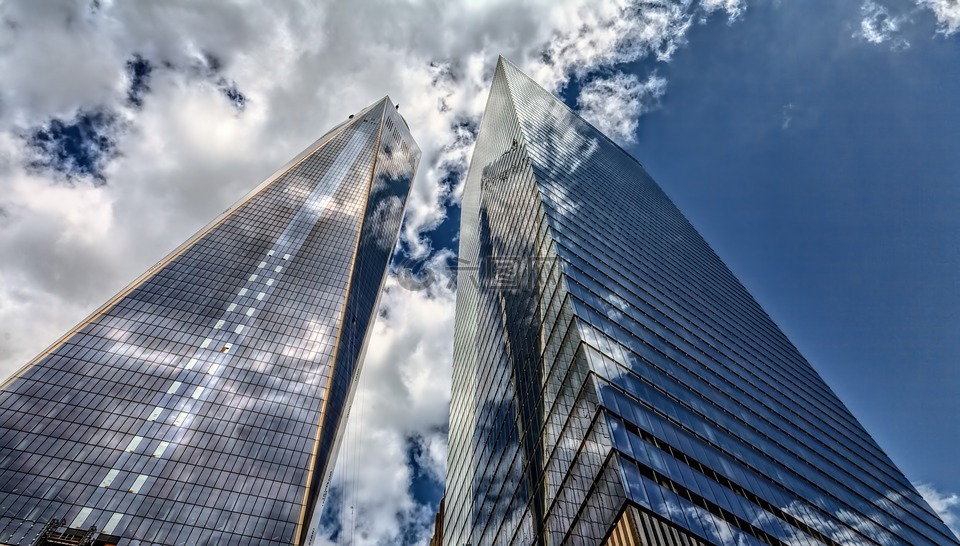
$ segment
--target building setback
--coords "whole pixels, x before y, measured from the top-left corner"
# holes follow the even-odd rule
[[[338,125],[8,380],[0,393],[0,544],[117,544],[121,546],[226,545],[276,546],[313,543],[311,522],[328,482],[362,357],[420,154],[406,124],[387,97]]]
[[[919,494],[635,159],[509,63],[499,59],[464,190],[461,228],[448,465],[442,536],[448,546],[504,544],[721,545],[942,545],[959,543]]]

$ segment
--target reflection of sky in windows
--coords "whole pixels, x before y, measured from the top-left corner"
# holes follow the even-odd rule
[[[336,436],[341,406],[349,400],[343,389],[332,391],[336,367],[347,369],[347,382],[354,377],[367,326],[375,304],[420,153],[406,131],[392,133],[389,145],[402,152],[386,161],[375,145],[384,120],[400,119],[385,99],[325,137],[319,152],[308,154],[128,293],[106,307],[58,347],[15,378],[0,395],[2,446],[7,448],[0,459],[0,512],[8,517],[0,526],[65,517],[71,527],[89,527],[150,543],[191,544],[210,539],[211,543],[291,544],[312,512],[324,476],[332,469],[333,457],[317,450],[318,434]],[[357,256],[358,242],[392,237],[383,252]],[[395,174],[371,192],[371,178],[385,170]],[[342,336],[352,340],[349,351],[339,350],[336,366],[331,360]],[[375,230],[363,227],[382,197]],[[339,323],[345,305],[353,311],[349,322]],[[365,282],[350,282],[362,265]],[[23,400],[33,395],[46,410]],[[348,304],[359,297],[366,305]]]
[[[621,505],[602,500],[601,489],[611,498],[628,500],[706,542],[729,544],[955,544],[953,538],[898,470],[635,160],[508,64],[499,63],[464,191],[460,258],[479,266],[480,283],[459,283],[444,536],[456,543],[489,544],[500,540],[601,541],[618,515]],[[532,252],[546,257],[555,252],[562,280],[554,283],[546,273],[520,288],[483,281],[494,272],[483,264],[502,256],[522,257]],[[519,465],[526,473],[496,489],[488,482]],[[536,314],[515,313],[532,301]],[[526,186],[520,173],[530,171],[536,180]],[[611,481],[604,481],[610,466],[619,467]],[[538,412],[525,414],[531,399]],[[536,449],[527,448],[534,433]]]

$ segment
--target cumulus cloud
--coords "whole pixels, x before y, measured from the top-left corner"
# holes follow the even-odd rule
[[[424,472],[437,483],[442,483],[446,461],[446,432],[450,385],[449,363],[452,352],[453,319],[455,292],[445,278],[423,290],[409,291],[390,278],[382,295],[381,314],[374,327],[375,342],[369,347],[349,424],[345,432],[336,473],[332,481],[331,502],[325,509],[341,514],[321,535],[332,536],[338,527],[351,538],[350,544],[415,543],[427,541],[434,514],[432,508],[415,502],[410,493],[414,471]],[[416,469],[408,464],[411,447],[415,447]]]
[[[955,493],[951,493],[941,492],[931,485],[923,483],[915,484],[914,485],[920,494],[941,518],[954,534],[960,537],[960,497]]]
[[[609,2],[560,2],[546,12],[545,17],[554,27],[553,35],[531,56],[521,56],[518,65],[548,90],[558,91],[573,77],[584,78],[599,67],[616,66],[646,58],[654,58],[663,62],[669,61],[676,50],[685,44],[687,31],[695,21],[706,22],[709,15],[715,12],[724,12],[732,22],[747,9],[743,0],[703,0],[699,3],[683,1],[617,0]],[[652,73],[644,82],[632,74],[618,73],[611,77],[593,77],[581,89],[578,102],[581,113],[609,136],[622,143],[634,142],[639,117],[654,107],[666,89],[666,80]]]
[[[635,142],[639,116],[657,107],[659,100],[666,91],[666,80],[655,74],[650,75],[645,81],[632,74],[617,73],[611,77],[593,79],[581,88],[578,103],[581,115],[612,139],[622,143]]]
[[[743,0],[709,0],[699,3],[688,1],[628,0],[615,0],[604,2],[592,2],[588,0],[574,0],[557,3],[541,15],[549,28],[555,29],[543,46],[529,49],[518,65],[548,89],[556,89],[565,84],[570,75],[582,76],[599,67],[627,63],[651,56],[662,61],[668,61],[677,49],[684,44],[686,34],[695,19],[722,9],[733,19],[745,9]]]
[[[960,0],[917,0],[919,6],[928,8],[933,11],[940,25],[940,32],[948,36],[953,34],[960,30]]]
[[[889,43],[895,49],[904,49],[909,47],[909,42],[901,36],[901,27],[907,19],[906,15],[895,16],[885,7],[871,0],[865,0],[860,9],[862,18],[859,27],[853,36],[864,39],[873,44]]]

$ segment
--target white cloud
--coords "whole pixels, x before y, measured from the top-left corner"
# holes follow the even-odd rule
[[[685,41],[685,36],[695,16],[723,10],[733,19],[744,10],[744,0],[708,0],[698,3],[688,0],[665,1],[653,0],[614,0],[603,2],[595,2],[588,0],[572,0],[553,4],[541,14],[547,28],[552,29],[549,39],[539,43],[531,42],[538,47],[529,47],[516,63],[545,87],[552,90],[561,87],[571,74],[581,76],[600,66],[607,66],[635,61],[650,56],[666,61]]]
[[[910,46],[909,41],[903,37],[904,31],[904,23],[911,23],[911,13],[905,12],[895,15],[891,11],[891,9],[872,0],[865,0],[860,9],[861,15],[861,21],[853,36],[875,44],[889,43],[893,49],[904,49]],[[915,0],[917,9],[912,10],[925,9],[930,10],[937,20],[939,34],[950,36],[960,30],[960,0]]]
[[[880,44],[889,42],[893,49],[905,49],[911,44],[901,36],[901,26],[909,18],[905,15],[895,16],[885,7],[871,0],[865,0],[860,9],[862,18],[858,30],[854,33],[854,37],[862,38],[873,44]]]
[[[409,490],[413,477],[406,460],[411,440],[419,445],[418,467],[439,482],[445,474],[446,454],[445,434],[450,395],[450,361],[452,349],[454,293],[444,278],[426,290],[407,291],[392,278],[387,283],[381,305],[382,314],[374,326],[375,342],[369,348],[348,427],[345,432],[336,473],[332,481],[334,502],[339,502],[354,544],[405,543],[429,540],[429,528],[434,516],[431,510],[413,501]]]
[[[706,12],[723,11],[727,13],[731,21],[740,17],[746,9],[745,3],[741,0],[703,0],[702,5]]]
[[[940,32],[948,36],[953,34],[960,30],[960,0],[917,0],[918,5],[929,8],[935,15],[940,25]]]
[[[951,493],[941,492],[931,485],[923,483],[915,483],[914,485],[920,494],[941,518],[954,534],[960,537],[960,496],[955,493]]]
[[[666,92],[666,80],[654,74],[641,81],[636,75],[619,73],[611,77],[594,79],[581,88],[578,103],[581,115],[612,139],[622,143],[634,142],[638,124],[638,118],[643,114],[657,107],[659,100]]]

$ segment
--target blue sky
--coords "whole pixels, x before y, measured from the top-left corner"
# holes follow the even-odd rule
[[[956,0],[757,1],[743,0],[478,0],[398,5],[392,0],[359,0],[347,3],[252,0],[242,3],[53,3],[15,0],[0,3],[0,307],[0,377],[17,368],[329,128],[387,93],[399,105],[424,153],[408,208],[397,260],[450,260],[456,247],[459,191],[497,56],[503,54],[634,154],[884,448],[955,529],[960,528],[960,366],[960,152],[960,2]],[[454,292],[445,282],[423,291],[407,291],[391,278],[384,293],[321,533],[331,544],[422,544],[428,539],[444,476]]]

